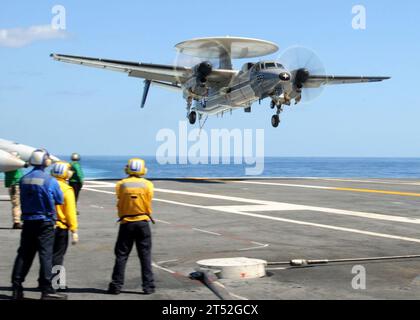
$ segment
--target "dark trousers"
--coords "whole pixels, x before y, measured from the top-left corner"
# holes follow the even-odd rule
[[[69,231],[66,229],[62,229],[57,227],[55,230],[55,236],[53,252],[53,266],[63,266],[64,258],[66,252],[68,247],[69,237]]]
[[[148,222],[144,221],[140,221],[136,222],[131,222],[120,225],[119,232],[115,248],[115,252],[116,258],[112,276],[112,280],[111,285],[120,290],[124,284],[125,270],[127,261],[135,241],[139,259],[140,259],[143,289],[150,289],[155,288],[154,283],[152,267],[151,254],[152,241],[151,236],[151,230]]]
[[[37,251],[38,252],[40,264],[39,279],[40,288],[42,292],[47,292],[51,290],[52,266],[53,257],[54,235],[54,223],[50,221],[24,221],[21,237],[20,246],[18,250],[18,254],[15,261],[12,276],[12,284],[15,289],[21,287],[30,269]]]
[[[75,195],[76,201],[77,203],[79,195],[81,188],[82,190],[83,185],[82,183],[74,182],[69,182],[69,185],[73,188]]]

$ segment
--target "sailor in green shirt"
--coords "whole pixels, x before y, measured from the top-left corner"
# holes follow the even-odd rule
[[[82,189],[84,180],[84,174],[80,164],[80,155],[76,153],[72,153],[71,158],[72,162],[70,163],[72,168],[70,169],[72,170],[74,174],[73,175],[69,181],[69,185],[73,188],[75,195],[76,199],[76,203],[77,203],[80,191]]]
[[[9,172],[5,172],[5,178],[4,182],[6,188],[8,188],[11,201],[12,205],[13,229],[22,229],[21,215],[20,200],[20,195],[19,182],[23,175],[22,169],[17,169]],[[19,158],[19,154],[15,152],[11,153]]]

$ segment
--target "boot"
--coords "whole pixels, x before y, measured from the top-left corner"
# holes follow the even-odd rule
[[[19,230],[23,228],[23,227],[22,223],[14,223],[12,229],[18,229]]]
[[[12,296],[12,300],[22,300],[24,299],[23,288],[24,287],[14,287],[13,289]]]
[[[108,288],[107,293],[113,295],[119,295],[121,292],[121,290],[113,285],[114,284],[110,283]]]
[[[58,293],[51,291],[46,291],[48,292],[43,292],[41,296],[41,300],[67,300],[68,298],[69,297],[65,294]]]
[[[155,293],[155,289],[151,288],[147,288],[149,289],[143,289],[143,293],[146,295],[149,295]]]

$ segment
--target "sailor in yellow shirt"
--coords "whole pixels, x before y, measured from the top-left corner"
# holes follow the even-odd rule
[[[75,195],[72,187],[68,184],[68,180],[72,177],[71,165],[65,162],[57,162],[52,166],[51,175],[55,177],[57,180],[64,197],[64,204],[56,206],[57,218],[55,232],[55,236],[53,256],[53,266],[63,266],[64,257],[68,247],[69,237],[69,231],[72,233],[72,244],[74,245],[78,243],[79,239],[77,231],[78,231],[78,225],[76,204]],[[65,284],[60,284],[60,289],[66,289]],[[53,274],[54,277],[57,274]]]
[[[115,247],[115,256],[116,256],[111,283],[109,284],[108,293],[113,294],[119,294],[124,284],[124,277],[127,260],[135,242],[137,251],[141,264],[142,282],[143,292],[146,294],[154,293],[155,289],[152,267],[151,250],[152,245],[151,232],[149,221],[154,221],[151,217],[152,211],[153,183],[143,178],[147,171],[144,160],[136,158],[129,160],[125,170],[129,177],[118,182],[116,186],[117,206],[120,225],[117,241]]]

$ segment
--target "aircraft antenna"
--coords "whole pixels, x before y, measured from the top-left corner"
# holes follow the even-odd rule
[[[204,127],[205,124],[208,118],[208,115],[206,115],[203,122],[202,120],[201,122],[201,117],[199,120],[199,137],[201,136],[201,132]]]

